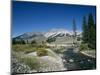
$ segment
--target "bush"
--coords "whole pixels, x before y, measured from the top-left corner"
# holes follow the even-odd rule
[[[20,62],[21,62],[29,66],[32,71],[34,68],[34,70],[38,70],[40,66],[40,64],[37,58],[35,57],[22,57],[24,58],[20,58]]]
[[[30,43],[32,44],[36,44],[38,43],[34,40]]]
[[[56,38],[48,38],[46,41],[49,43],[57,41],[56,40]]]
[[[81,44],[79,48],[80,51],[84,50],[88,50],[89,49],[88,44]]]
[[[37,55],[40,56],[44,56],[48,55],[48,54],[47,50],[43,49],[38,49],[37,51]]]
[[[14,58],[10,59],[12,60],[11,67],[11,69],[12,75],[16,75],[16,73],[29,73],[30,71],[30,70],[29,66],[22,63],[18,62],[18,60]]]
[[[81,38],[79,37],[77,37],[77,41],[81,41]]]

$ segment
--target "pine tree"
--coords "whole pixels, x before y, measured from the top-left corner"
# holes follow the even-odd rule
[[[83,30],[82,35],[83,37],[82,36],[83,43],[87,43],[88,39],[88,29],[86,21],[86,17],[84,15],[83,20],[83,24],[82,28]]]
[[[89,14],[88,19],[88,23],[87,25],[86,19],[87,18],[83,17],[83,29],[82,27],[83,31],[82,36],[84,37],[82,37],[83,43],[87,43],[89,48],[96,49],[96,25],[94,24],[94,20],[92,14]]]
[[[34,40],[30,43],[32,44],[36,44],[37,43],[36,40]]]
[[[16,44],[16,43],[15,39],[12,39],[12,44]]]
[[[22,38],[21,40],[21,44],[25,44],[25,42]]]
[[[88,43],[89,47],[94,49],[95,47],[96,49],[96,44],[95,46],[96,42],[96,31],[95,27],[96,29],[94,22],[94,20],[92,14],[89,14],[88,21]]]
[[[76,43],[76,34],[77,36],[76,27],[76,23],[74,18],[73,20],[73,43]]]

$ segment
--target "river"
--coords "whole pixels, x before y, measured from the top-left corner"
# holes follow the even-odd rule
[[[63,59],[65,60],[64,65],[65,69],[66,67],[68,71],[75,70],[85,70],[96,69],[96,58],[93,58],[85,55],[79,52],[77,52],[77,53],[73,51],[73,48],[70,48],[66,50],[63,52]]]

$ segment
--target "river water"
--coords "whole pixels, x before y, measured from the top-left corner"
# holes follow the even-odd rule
[[[78,52],[77,53],[72,50],[74,49],[70,48],[65,51],[64,52],[63,56],[64,54],[63,59],[65,60],[64,65],[65,68],[68,68],[66,69],[70,71],[73,70],[87,70],[96,69],[96,58],[94,58],[90,57]]]

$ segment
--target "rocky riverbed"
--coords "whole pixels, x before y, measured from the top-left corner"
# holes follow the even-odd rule
[[[76,51],[75,53],[71,47],[69,50],[68,48],[65,52],[64,50],[64,54],[63,58],[65,61],[64,65],[65,65],[66,68],[67,66],[67,70],[85,70],[96,69],[96,58],[91,57],[83,54],[79,52],[76,53]]]

